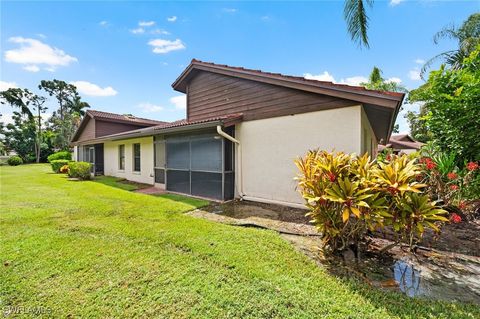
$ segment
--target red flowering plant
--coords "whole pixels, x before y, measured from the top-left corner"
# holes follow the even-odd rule
[[[455,153],[443,153],[428,146],[421,150],[422,157],[417,160],[422,168],[422,172],[418,177],[418,181],[428,185],[427,191],[431,199],[441,202],[444,208],[452,212],[463,213],[466,217],[473,216],[475,211],[480,209],[480,174],[479,163],[472,161],[464,163],[463,169],[458,167]]]

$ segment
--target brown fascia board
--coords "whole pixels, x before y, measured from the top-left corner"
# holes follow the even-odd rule
[[[305,91],[337,97],[367,104],[371,104],[396,109],[399,102],[403,101],[404,95],[393,96],[367,90],[361,90],[350,88],[343,86],[325,85],[321,83],[305,82],[301,80],[286,76],[278,76],[258,71],[215,65],[207,63],[192,61],[190,65],[185,69],[171,86],[176,90],[186,94],[186,88],[189,76],[196,70],[211,72],[261,82]]]

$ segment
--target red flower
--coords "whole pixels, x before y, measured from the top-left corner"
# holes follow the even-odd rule
[[[426,160],[426,167],[428,170],[432,170],[436,168],[437,164],[436,166],[436,163],[435,163],[429,159],[428,160],[427,162]]]
[[[478,169],[479,165],[478,163],[474,162],[469,162],[467,165],[467,169],[470,171],[474,171],[474,170]]]
[[[425,165],[428,170],[432,170],[436,168],[437,164],[430,158],[422,158],[420,161],[420,163],[425,164]]]
[[[451,186],[450,184],[450,189],[453,190],[457,190],[458,189],[458,185],[452,184]]]
[[[458,176],[455,172],[451,172],[447,174],[448,179],[453,180],[457,178]]]
[[[328,172],[327,175],[329,179],[331,182],[335,182],[336,178],[335,174],[331,173],[333,172]]]
[[[391,161],[391,156],[389,153],[386,157],[387,162],[388,161]]]
[[[462,210],[464,210],[466,207],[467,206],[465,202],[464,201],[460,201],[458,205],[458,207]]]
[[[455,223],[460,223],[462,220],[461,216],[457,215],[459,214],[453,213],[452,213],[450,217],[450,220],[451,222],[457,224]]]

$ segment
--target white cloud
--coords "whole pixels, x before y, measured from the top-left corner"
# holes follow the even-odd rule
[[[39,72],[40,70],[40,68],[38,66],[34,65],[27,65],[22,68],[25,70],[31,72]]]
[[[224,8],[223,11],[229,13],[234,13],[238,12],[238,9],[234,8]]]
[[[29,38],[17,37],[12,37],[8,41],[19,45],[19,48],[6,51],[4,57],[6,62],[21,64],[26,65],[24,69],[31,71],[35,69],[34,66],[39,68],[39,65],[44,65],[51,69],[55,69],[59,66],[68,66],[70,63],[79,61],[76,58],[67,54],[62,50],[48,45],[38,40]]]
[[[148,113],[153,113],[163,111],[164,109],[163,107],[159,105],[155,105],[151,103],[145,102],[147,103],[141,103],[136,106],[141,109],[142,109],[143,112]]]
[[[170,16],[172,17],[168,17],[167,20],[169,22],[175,22],[177,20],[177,16]]]
[[[397,77],[393,77],[388,79],[387,78],[386,82],[392,82],[398,84],[399,84],[403,81],[399,78]]]
[[[167,31],[162,29],[155,29],[153,30],[149,33],[154,34],[168,35],[171,33]]]
[[[47,36],[41,33],[38,33],[37,36],[43,39],[46,39],[47,37]]]
[[[390,5],[392,6],[396,6],[405,0],[390,0]]]
[[[174,105],[176,109],[181,110],[185,110],[186,108],[186,95],[181,95],[179,96],[171,97],[169,101]]]
[[[155,25],[155,21],[141,21],[137,24],[141,27],[149,27]]]
[[[0,91],[4,91],[9,89],[10,88],[16,88],[18,87],[16,83],[14,82],[12,82],[0,81]]]
[[[70,83],[76,86],[78,91],[79,92],[84,94],[88,96],[101,96],[99,97],[113,96],[117,94],[118,92],[111,87],[110,86],[103,88],[95,84],[85,81],[74,81]]]
[[[321,74],[315,75],[308,73],[304,74],[304,78],[307,79],[309,79],[321,81],[325,81],[334,82],[335,80],[333,76],[326,71],[325,71]]]
[[[408,74],[409,78],[412,80],[416,81],[421,80],[420,72],[418,68],[413,68],[415,69],[410,70]]]
[[[261,18],[262,21],[270,21],[271,19],[271,17],[267,15],[263,16]]]
[[[152,51],[155,53],[160,54],[164,54],[173,51],[185,49],[186,47],[183,42],[179,39],[177,39],[173,41],[162,39],[155,39],[148,42],[148,44],[153,47]]]
[[[130,32],[134,34],[141,34],[145,33],[145,29],[141,27],[133,29],[130,30]]]
[[[414,62],[417,64],[422,64],[422,66],[425,62],[425,60],[423,59],[417,58]]]
[[[7,113],[1,112],[0,115],[0,122],[2,122],[6,125],[9,124],[13,124],[14,122],[13,117],[13,113]]]
[[[104,21],[99,22],[99,25],[104,27],[108,26],[108,22],[104,20]]]
[[[368,78],[367,78],[363,76],[352,76],[354,77],[350,77],[343,79],[342,79],[337,83],[341,84],[345,84],[353,86],[358,86],[361,84],[359,83],[368,82]]]

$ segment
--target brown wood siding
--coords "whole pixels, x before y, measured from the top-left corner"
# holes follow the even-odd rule
[[[358,102],[287,88],[269,84],[217,74],[205,71],[198,74],[191,80],[188,86],[187,101],[187,114],[188,120],[193,121],[229,114],[238,113],[244,113],[243,120],[250,120],[308,112],[339,107],[358,105]]]
[[[99,120],[94,120],[96,121],[95,128],[95,133],[97,138],[103,136],[119,133],[142,128],[147,127],[143,125],[142,126],[129,124],[125,123],[118,123]]]
[[[77,141],[81,141],[90,140],[95,138],[95,120],[89,117],[88,121],[78,137]]]

